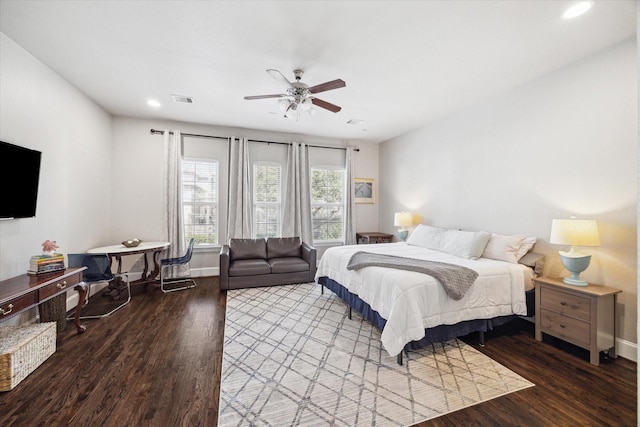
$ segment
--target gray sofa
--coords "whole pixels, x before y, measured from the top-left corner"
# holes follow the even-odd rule
[[[314,282],[315,278],[316,266],[316,249],[296,237],[290,238],[274,238],[270,237],[255,239],[230,239],[229,244],[222,247],[220,253],[220,285],[222,290],[289,284]]]

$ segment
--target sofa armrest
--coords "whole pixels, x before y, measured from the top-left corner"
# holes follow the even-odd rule
[[[219,267],[220,273],[220,288],[224,290],[229,290],[229,278],[230,254],[230,247],[227,245],[223,245],[220,251]]]
[[[316,249],[310,245],[305,242],[302,242],[301,248],[301,252],[302,258],[310,265],[309,272],[309,281],[314,283],[315,279],[316,267],[317,267],[316,262]]]

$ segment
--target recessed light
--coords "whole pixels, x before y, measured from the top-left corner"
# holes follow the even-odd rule
[[[347,121],[347,124],[354,125],[360,124],[364,122],[364,120],[358,119],[351,119]]]
[[[594,0],[588,0],[586,1],[581,1],[576,3],[571,6],[564,12],[563,17],[565,19],[572,19],[577,17],[585,13],[592,8],[594,4]]]
[[[148,105],[152,107],[156,108],[161,106],[161,103],[158,101],[153,99],[149,99],[147,102]]]

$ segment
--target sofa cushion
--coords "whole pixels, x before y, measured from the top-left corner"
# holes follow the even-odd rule
[[[248,276],[253,276],[258,275],[267,274],[271,273],[271,267],[266,260],[260,259],[252,259],[248,260],[237,260],[231,263],[229,269],[229,277]]]
[[[240,239],[232,238],[229,243],[230,253],[230,257],[231,261],[249,259],[267,259],[266,242],[264,238],[256,239]]]
[[[309,271],[309,264],[301,258],[297,257],[284,257],[282,258],[272,258],[268,260],[271,267],[271,272],[275,274],[282,273],[287,273]]]
[[[269,237],[267,240],[267,258],[269,259],[273,258],[294,257],[301,257],[301,252],[300,248],[301,244],[299,237],[279,238]]]

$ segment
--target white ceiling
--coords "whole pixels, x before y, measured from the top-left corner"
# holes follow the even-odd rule
[[[570,22],[560,18],[565,9],[576,1],[495,1],[483,0],[459,1],[94,1],[51,0],[47,1],[0,0],[0,30],[113,115],[163,119],[374,142],[386,140],[482,99],[521,84],[636,35],[636,0],[597,0],[590,12]],[[278,69],[292,81],[295,68],[304,69],[303,82],[313,85],[340,78],[346,82],[346,87],[318,94],[319,98],[343,107],[338,114],[319,109],[313,117],[301,117],[299,121],[283,118],[275,99],[246,101],[243,96],[282,93],[284,87],[264,71],[270,68]],[[173,103],[171,93],[195,98],[194,105]],[[150,97],[163,103],[155,109],[145,104]],[[349,119],[365,120],[361,125],[347,125]]]

